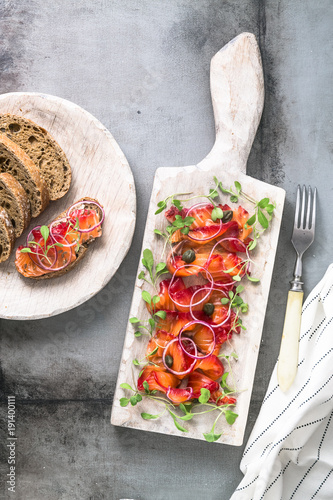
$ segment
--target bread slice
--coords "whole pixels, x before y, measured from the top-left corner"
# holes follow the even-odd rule
[[[32,160],[40,171],[47,184],[51,200],[56,200],[62,197],[68,192],[71,181],[71,169],[69,163],[65,154],[58,144],[46,130],[28,119],[23,117],[9,114],[0,115],[0,131],[10,139],[21,147]]]
[[[0,134],[0,172],[6,172],[11,174],[23,187],[30,201],[31,213],[33,217],[37,216],[45,209],[49,202],[49,195],[47,186],[39,171],[31,159],[19,146],[9,139],[6,135]]]
[[[28,226],[31,218],[30,203],[26,193],[21,184],[9,173],[0,173],[0,207],[5,208],[8,213],[15,232],[15,236],[17,239]]]
[[[71,271],[83,258],[88,250],[89,246],[96,238],[91,238],[82,245],[80,247],[76,253],[76,259],[63,269],[45,274],[40,276],[32,277],[27,277],[36,280],[50,279],[52,278],[59,277]],[[77,203],[81,201],[88,202],[86,201],[91,201],[99,203],[98,201],[92,198],[87,197],[80,199]],[[89,203],[84,203],[84,207],[88,209],[90,208],[96,210],[96,205],[89,205]],[[64,218],[66,216],[67,210],[63,211],[55,220]],[[20,269],[15,260],[15,264],[18,272],[21,274]],[[102,212],[98,209],[99,220],[102,216]]]
[[[8,259],[13,249],[15,240],[14,229],[12,224],[8,212],[4,208],[0,207],[0,263]]]

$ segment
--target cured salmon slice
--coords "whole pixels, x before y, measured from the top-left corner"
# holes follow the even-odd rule
[[[50,235],[45,243],[40,228],[34,229],[30,234],[32,238],[26,247],[22,245],[18,247],[16,254],[15,265],[19,273],[28,278],[36,278],[65,269],[78,258],[79,250],[82,246],[91,240],[101,236],[102,230],[100,226],[94,227],[100,221],[99,214],[94,210],[85,208],[72,211],[69,218],[60,218],[52,223],[52,238]],[[25,249],[31,249],[27,252]],[[92,231],[88,230],[93,227]]]

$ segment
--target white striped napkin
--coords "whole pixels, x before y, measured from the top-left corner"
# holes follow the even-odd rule
[[[324,277],[311,293],[303,305],[301,333],[299,347],[299,364],[296,379],[288,391],[284,394],[278,386],[275,366],[259,415],[244,452],[240,467],[245,476],[230,500],[333,500],[333,315],[333,264],[331,264]]]

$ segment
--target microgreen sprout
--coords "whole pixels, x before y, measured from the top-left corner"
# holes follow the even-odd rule
[[[154,233],[159,235],[165,238],[167,243],[168,242],[170,238],[175,232],[179,230],[185,235],[189,234],[190,227],[195,220],[195,218],[193,217],[185,216],[183,219],[181,215],[176,215],[174,220],[171,224],[166,227],[166,231],[165,233],[157,229],[154,230]]]
[[[258,283],[261,279],[254,277],[249,274],[249,265],[250,263],[254,263],[252,259],[251,258],[247,258],[239,263],[237,265],[230,268],[224,270],[224,273],[228,274],[232,273],[236,268],[238,270],[237,274],[233,275],[232,278],[235,282],[240,282],[243,276],[246,275],[246,278],[250,281],[254,283]]]
[[[165,320],[166,316],[166,312],[163,310],[156,310],[156,306],[160,300],[159,294],[151,295],[147,290],[142,290],[141,294],[142,298],[147,305],[151,316],[148,320],[142,321],[136,317],[132,317],[128,320],[131,324],[135,325],[137,329],[134,333],[135,337],[140,337],[143,335],[147,335],[152,336],[154,330],[159,319]],[[138,278],[144,281],[153,287],[157,293],[157,281],[162,275],[168,273],[165,262],[161,262],[155,265],[153,255],[150,249],[144,249],[143,254],[142,263],[146,270],[139,273]],[[146,273],[148,270],[148,277],[146,277]]]
[[[228,366],[228,372],[224,372],[224,373],[221,379],[220,385],[222,389],[223,393],[222,392],[222,397],[229,395],[232,393],[239,392],[239,390],[237,390],[233,372],[232,370],[231,361],[229,360],[233,359],[236,361],[238,360],[238,356],[235,352],[231,352],[231,353],[227,355],[223,353],[218,355],[219,358],[223,359],[227,362]],[[230,387],[228,382],[227,379],[230,374],[234,388]]]
[[[255,200],[243,192],[241,184],[237,181],[234,182],[234,187],[230,187],[230,189],[225,188],[219,180],[214,176],[214,181],[217,187],[224,193],[230,195],[230,202],[237,203],[240,197],[254,204],[255,213],[248,219],[244,227],[252,226],[253,234],[253,240],[247,249],[252,250],[256,247],[258,239],[265,230],[268,229],[270,221],[272,220],[273,213],[276,207],[276,205],[270,201],[270,199],[266,197],[258,201]],[[261,229],[257,227],[259,223]]]
[[[234,293],[231,289],[228,293],[228,297],[221,298],[221,305],[228,305],[235,310],[235,317],[231,326],[230,331],[234,331],[239,327],[244,330],[247,330],[242,323],[242,319],[240,317],[240,313],[248,313],[248,304],[244,302],[240,295],[244,291],[244,286],[238,285]]]
[[[152,316],[146,321],[142,321],[136,317],[131,317],[129,320],[130,323],[135,325],[137,329],[134,333],[134,337],[140,337],[143,335],[147,335],[152,336],[154,330],[159,319],[166,319],[166,312],[162,310],[155,311],[154,308],[151,312]],[[147,302],[149,304],[155,304],[160,300],[158,295],[153,296],[155,297],[151,297],[151,301]],[[146,292],[144,297],[148,298],[147,297],[148,292]],[[153,302],[155,299],[155,303]]]
[[[158,208],[155,213],[156,216],[167,208],[170,201],[170,205],[174,205],[179,211],[182,211],[183,207],[182,203],[190,201],[194,199],[201,198],[207,198],[216,208],[216,204],[213,200],[218,197],[218,186],[215,186],[215,188],[209,190],[209,195],[197,195],[184,199],[180,200],[175,197],[191,194],[192,193],[177,193],[169,196],[163,200],[157,203]]]
[[[152,286],[156,291],[156,284],[161,275],[168,273],[165,262],[161,262],[155,265],[153,255],[151,249],[145,249],[143,252],[142,264],[148,272],[149,278],[146,277],[146,272],[142,271],[139,273],[138,278],[146,282]]]

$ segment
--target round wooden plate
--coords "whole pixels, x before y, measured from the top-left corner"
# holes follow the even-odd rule
[[[24,278],[15,270],[15,251],[5,263],[0,264],[0,318],[25,320],[49,317],[67,311],[81,304],[93,296],[106,285],[119,267],[131,244],[136,221],[136,202],[135,187],[132,173],[125,157],[112,135],[98,120],[85,110],[69,101],[49,95],[34,93],[11,93],[0,96],[0,113],[10,113],[28,118],[45,128],[54,138],[65,152],[72,169],[72,181],[70,189],[66,196],[50,205],[40,216],[32,220],[30,227],[16,242],[15,248],[24,242],[29,230],[38,225],[47,224],[77,200],[86,196],[97,199],[105,208],[105,218],[102,237],[92,244],[84,259],[69,273],[54,279],[37,281]]]

